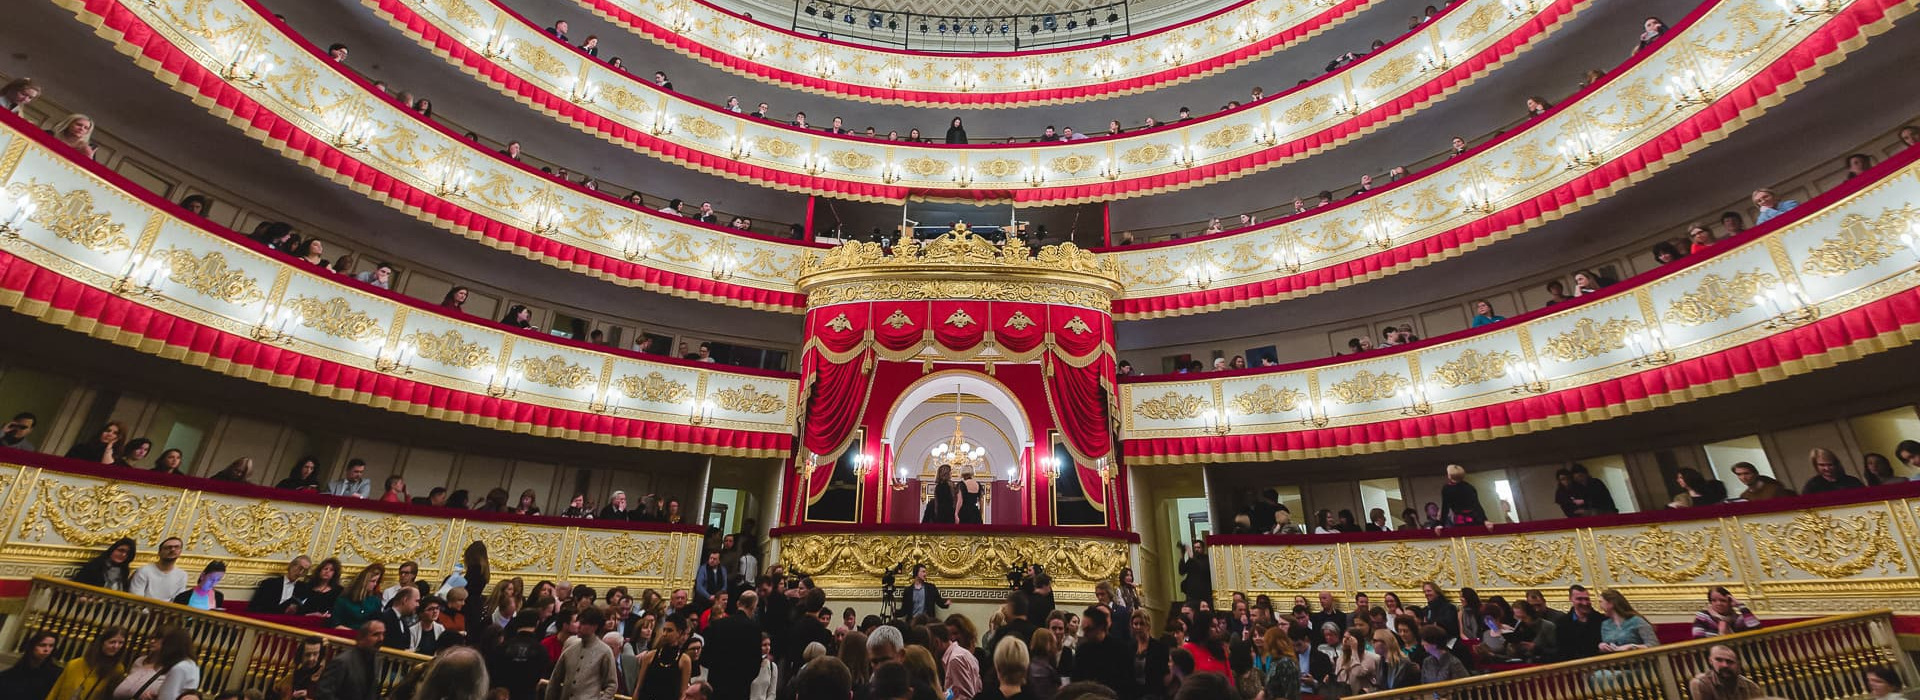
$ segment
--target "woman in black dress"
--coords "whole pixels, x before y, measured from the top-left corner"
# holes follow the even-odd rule
[[[934,482],[934,492],[923,513],[923,522],[928,523],[950,524],[955,522],[955,496],[951,481],[951,466],[943,465],[938,468]]]
[[[678,700],[692,678],[692,661],[683,653],[680,645],[683,621],[677,616],[672,616],[660,623],[653,648],[641,654],[636,661],[639,668],[638,689],[633,696],[637,700]]]
[[[982,491],[983,487],[976,479],[973,471],[969,470],[962,474],[961,487],[959,495],[960,503],[958,510],[958,518],[960,523],[982,524],[983,520],[981,508]]]

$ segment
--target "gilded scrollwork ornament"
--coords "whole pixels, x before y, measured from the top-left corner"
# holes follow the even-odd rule
[[[124,537],[132,537],[137,541],[150,542],[158,539],[178,498],[177,494],[139,496],[115,483],[102,483],[83,486],[48,482],[28,511],[21,526],[20,536],[37,541],[45,540],[49,528],[68,544],[84,547],[97,547]]]
[[[1792,569],[1831,579],[1845,579],[1876,567],[1884,574],[1908,572],[1908,567],[1899,545],[1890,534],[1887,512],[1877,511],[1858,515],[1836,516],[1819,512],[1804,512],[1785,523],[1749,522],[1744,524],[1762,568],[1768,576],[1788,575]]]
[[[1643,531],[1627,535],[1602,534],[1595,537],[1612,580],[1618,582],[1630,581],[1636,576],[1645,580],[1673,584],[1692,581],[1716,571],[1723,578],[1732,576],[1732,569],[1723,547],[1723,530],[1718,525],[1698,530],[1673,530],[1654,525]]]

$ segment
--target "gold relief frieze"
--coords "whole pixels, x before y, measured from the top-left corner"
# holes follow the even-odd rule
[[[265,500],[239,505],[231,505],[203,498],[187,538],[189,551],[209,552],[216,547],[238,557],[252,559],[270,557],[292,556],[305,553],[310,547],[313,534],[318,528],[322,513],[318,510],[285,510]]]
[[[1727,318],[1754,306],[1754,296],[1781,283],[1779,276],[1757,269],[1738,272],[1729,279],[1716,274],[1705,274],[1694,289],[1673,300],[1663,318],[1665,322],[1683,326],[1696,326]]]
[[[363,341],[384,336],[383,322],[363,311],[353,309],[345,297],[336,297],[323,300],[317,297],[300,296],[285,303],[299,314],[299,323],[306,327],[315,329],[327,335],[355,341]]]
[[[1505,14],[1507,10],[1505,6],[1493,4],[1483,4],[1474,11],[1454,29],[1451,35],[1451,41],[1458,43],[1467,43],[1487,33],[1495,21]]]
[[[373,515],[343,514],[339,521],[339,552],[351,551],[367,562],[376,562],[390,565],[408,561],[418,562],[422,567],[438,567],[442,564],[439,551],[447,535],[448,526],[445,522],[419,523],[394,515],[381,517]]]
[[[1271,590],[1302,590],[1327,587],[1337,582],[1340,556],[1333,546],[1317,548],[1289,548],[1273,552],[1250,552],[1246,558],[1245,571],[1251,585],[1246,588],[1253,590],[1270,589],[1261,582],[1271,582]]]
[[[515,60],[538,72],[550,76],[564,76],[570,74],[565,63],[536,43],[528,41],[513,41],[510,53]]]
[[[651,372],[643,377],[636,375],[624,375],[613,382],[614,386],[630,399],[647,402],[676,404],[684,402],[693,396],[693,391],[685,384],[668,378],[659,372]]]
[[[1172,154],[1172,147],[1163,143],[1151,143],[1128,149],[1122,152],[1119,157],[1120,162],[1127,165],[1140,166],[1149,166],[1167,159]]]
[[[717,392],[716,404],[719,408],[730,411],[759,414],[769,414],[778,412],[785,408],[785,401],[778,395],[758,391],[753,384],[744,384],[738,387],[721,389]]]
[[[516,523],[492,529],[469,522],[466,540],[486,542],[490,566],[496,571],[505,572],[533,570],[540,571],[555,570],[560,539],[558,533],[550,529],[525,527]]]
[[[1270,384],[1262,383],[1251,391],[1238,394],[1232,397],[1229,403],[1237,414],[1249,416],[1271,415],[1296,411],[1305,395],[1301,392],[1290,387],[1277,389]]]
[[[1630,535],[1596,534],[1595,539],[1612,581],[1620,583],[1630,582],[1635,578],[1667,584],[1685,583],[1715,573],[1722,579],[1732,577],[1733,571],[1723,545],[1723,528],[1717,525],[1696,530],[1674,530],[1656,525]]]
[[[1248,140],[1252,132],[1252,127],[1245,124],[1235,124],[1220,128],[1202,135],[1198,140],[1200,146],[1213,150],[1222,150],[1230,148]]]
[[[977,585],[982,582],[1004,582],[1007,570],[1026,564],[1041,564],[1054,578],[1058,587],[1079,590],[1089,590],[1095,582],[1114,580],[1127,564],[1128,545],[1124,542],[1084,538],[1014,535],[985,538],[963,535],[921,534],[812,534],[781,537],[781,560],[788,568],[840,579],[871,580],[900,561],[926,564],[932,577]]]
[[[620,85],[603,85],[599,92],[599,98],[621,111],[630,113],[647,111],[649,107],[646,99]],[[680,126],[697,137],[706,138],[687,122],[693,119],[697,119],[717,129],[717,125],[713,125],[702,118],[696,117],[681,117]]]
[[[157,541],[180,497],[178,493],[140,496],[114,483],[74,485],[42,480],[46,484],[27,512],[19,531],[21,537],[43,542],[50,528],[66,543],[81,547],[99,547],[127,536],[141,542]]]
[[[702,116],[694,115],[679,115],[676,121],[679,127],[689,134],[700,140],[711,142],[720,140],[725,134],[726,129]],[[791,148],[786,142],[774,140],[767,143],[767,152],[773,155],[774,142]],[[793,151],[782,151],[789,154]],[[784,154],[776,157],[786,157]]]
[[[1564,362],[1597,357],[1625,347],[1626,337],[1639,330],[1644,325],[1639,322],[1623,318],[1609,318],[1603,323],[1587,318],[1582,318],[1575,322],[1573,329],[1555,335],[1547,340],[1541,348],[1542,353]]]
[[[1383,548],[1353,548],[1358,583],[1380,582],[1397,589],[1418,589],[1422,583],[1431,581],[1444,587],[1455,583],[1453,563],[1454,552],[1449,543],[1441,543],[1437,546],[1413,547],[1402,541]]]
[[[878,164],[878,160],[869,154],[849,150],[833,151],[829,156],[829,162],[844,169],[856,172],[870,170]],[[1000,161],[989,161],[989,164],[996,163]],[[986,172],[983,168],[982,172]]]
[[[1920,214],[1910,205],[1897,210],[1885,208],[1879,216],[1871,218],[1858,214],[1849,214],[1841,218],[1837,235],[1825,238],[1807,252],[1807,259],[1799,268],[1804,273],[1821,277],[1835,277],[1873,266],[1906,250],[1907,246],[1900,240],[1900,236],[1909,232],[1915,221],[1920,219]]]
[[[1056,157],[1048,161],[1048,166],[1051,171],[1071,175],[1076,175],[1094,169],[1098,163],[1093,157],[1085,154],[1074,154],[1066,156]]]
[[[465,369],[477,369],[487,365],[493,357],[493,351],[478,342],[467,342],[459,330],[448,330],[437,334],[420,331],[406,337],[406,342],[412,343],[416,356],[449,366]]]
[[[59,238],[98,253],[109,253],[132,248],[132,242],[126,234],[126,225],[114,221],[112,215],[96,210],[93,192],[82,189],[75,189],[63,192],[52,185],[30,179],[8,185],[6,189],[9,199],[25,198],[35,207],[28,220],[46,228]]]
[[[471,28],[483,27],[487,23],[480,13],[463,0],[436,0],[435,4],[439,7],[444,16],[456,22]]]
[[[1328,390],[1333,399],[1342,404],[1351,405],[1381,400],[1393,397],[1401,388],[1411,385],[1411,381],[1400,373],[1385,372],[1376,374],[1370,370],[1362,370],[1351,377],[1333,384]]]
[[[815,307],[855,301],[974,299],[997,301],[1022,301],[1079,306],[1104,309],[1110,305],[1109,295],[1092,289],[1048,284],[959,280],[887,280],[830,285],[808,292],[808,303]]]
[[[1578,578],[1580,573],[1578,547],[1572,535],[1547,539],[1520,534],[1503,541],[1474,540],[1469,542],[1474,554],[1476,577],[1483,582],[1503,580],[1517,586],[1533,587],[1571,578]]]
[[[1456,388],[1478,384],[1507,376],[1509,367],[1520,362],[1518,357],[1507,351],[1484,352],[1469,347],[1455,358],[1444,363],[1432,370],[1431,374],[1440,385],[1447,388]]]
[[[622,577],[628,577],[644,574],[665,577],[671,575],[664,567],[671,558],[667,539],[663,537],[641,537],[626,533],[598,536],[582,533],[577,551],[579,557],[607,574]]]
[[[1196,418],[1208,407],[1208,402],[1203,397],[1192,395],[1183,395],[1174,391],[1168,391],[1163,396],[1144,400],[1135,406],[1134,412],[1148,419],[1161,420],[1180,420]]]
[[[1012,178],[1021,174],[1025,167],[1021,161],[1008,158],[993,158],[981,162],[974,166],[974,170],[981,176],[997,179],[1003,179]]]
[[[1370,73],[1366,79],[1362,82],[1361,87],[1367,90],[1375,90],[1398,84],[1402,81],[1418,67],[1419,61],[1413,54],[1402,54],[1391,59]]]
[[[925,157],[913,157],[904,160],[902,164],[907,172],[917,177],[924,178],[938,177],[945,174],[951,167],[948,161],[944,160]]]
[[[1744,525],[1761,567],[1768,576],[1786,576],[1794,569],[1825,578],[1842,579],[1854,576],[1877,566],[1882,574],[1908,571],[1901,549],[1890,533],[1887,513],[1882,510],[1863,514],[1837,516],[1818,512],[1804,512],[1784,523],[1746,521]]]
[[[1323,96],[1307,97],[1282,112],[1281,119],[1288,124],[1297,124],[1313,122],[1329,110],[1332,102],[1331,98]]]
[[[563,355],[555,354],[544,359],[527,357],[515,360],[510,366],[521,370],[527,380],[539,384],[562,389],[577,390],[592,382],[598,374],[582,364],[569,362]]]
[[[1013,315],[1009,316],[1004,324],[1004,327],[1016,330],[1023,330],[1037,324],[1022,311],[1016,311]]]
[[[168,278],[171,282],[217,300],[237,305],[251,305],[266,299],[257,279],[249,276],[242,270],[229,267],[228,260],[224,252],[212,251],[200,256],[191,251],[175,247],[158,254],[169,268]]]

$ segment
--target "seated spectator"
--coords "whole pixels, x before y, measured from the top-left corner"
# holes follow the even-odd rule
[[[1733,236],[1746,230],[1747,226],[1742,215],[1736,212],[1724,212],[1721,217],[1722,238]]]
[[[508,141],[505,148],[498,153],[510,160],[519,161],[522,159],[522,145],[518,140]]]
[[[1866,475],[1866,480],[1869,485],[1879,485],[1905,483],[1909,481],[1908,477],[1898,475],[1893,464],[1883,455],[1876,453],[1870,453],[1863,458],[1863,470]],[[1900,447],[1896,447],[1896,455],[1901,454]],[[1911,441],[1902,441],[1902,446]]]
[[[1754,191],[1752,195],[1752,201],[1759,211],[1755,224],[1759,225],[1764,224],[1772,219],[1797,207],[1800,203],[1792,199],[1780,200],[1771,188],[1762,188]]]
[[[1711,230],[1704,225],[1696,224],[1689,228],[1688,235],[1690,245],[1689,254],[1700,254],[1713,245],[1716,241]]]
[[[1712,505],[1724,502],[1727,497],[1726,485],[1717,480],[1706,478],[1698,470],[1691,468],[1681,468],[1676,473],[1675,482],[1679,490],[1668,506],[1672,508]]]
[[[1436,683],[1468,677],[1469,673],[1463,662],[1448,649],[1451,643],[1449,632],[1437,625],[1427,624],[1420,628],[1420,641],[1424,655],[1420,663],[1420,683],[1425,684]]]
[[[224,595],[216,589],[226,570],[224,562],[214,559],[205,565],[193,588],[182,592],[173,598],[171,602],[202,610],[224,610]]]
[[[124,438],[125,429],[122,423],[110,420],[100,431],[94,439],[82,440],[69,449],[63,456],[95,463],[109,465],[117,463],[117,449]]]
[[[19,650],[21,655],[14,665],[4,671],[0,671],[0,687],[6,687],[10,696],[21,698],[47,698],[60,681],[64,671],[61,663],[56,659],[54,654],[58,639],[55,634],[42,630],[35,630],[25,635]],[[84,661],[76,660],[74,665],[83,665]]]
[[[1471,327],[1479,327],[1505,321],[1505,317],[1495,313],[1489,301],[1482,299],[1473,302],[1475,314],[1471,322]]]
[[[1708,606],[1695,613],[1691,636],[1696,639],[1731,634],[1759,629],[1761,624],[1757,617],[1746,607],[1738,604],[1728,589],[1722,586],[1713,586],[1708,593]]]
[[[306,456],[298,460],[290,476],[277,483],[275,488],[316,492],[321,490],[321,485],[317,478],[318,467],[316,457]]]
[[[535,516],[541,515],[541,510],[537,505],[537,495],[534,489],[528,488],[523,491],[517,502],[510,510],[513,514]]]
[[[145,459],[150,452],[153,443],[150,439],[142,437],[131,441],[120,451],[115,463],[120,466],[138,469],[140,461]]]
[[[567,33],[569,29],[569,24],[564,20],[556,20],[552,25],[544,29],[546,33],[564,42],[569,40]]]
[[[1805,494],[1813,494],[1846,489],[1861,488],[1865,486],[1859,479],[1848,474],[1835,453],[1824,448],[1814,448],[1810,453],[1809,459],[1818,473],[1808,481],[1801,491]]]
[[[381,502],[396,503],[409,503],[410,500],[404,478],[397,474],[388,476],[385,481],[383,489],[383,494],[380,498]]]
[[[303,615],[320,616],[330,616],[341,593],[341,584],[340,579],[342,567],[338,559],[328,557],[310,571],[306,580],[296,587],[295,597],[299,602],[298,613]]]
[[[581,51],[591,56],[595,57],[599,57],[599,38],[595,35],[589,35],[579,47]]]
[[[250,483],[250,476],[253,465],[251,458],[243,457],[237,459],[219,472],[208,477],[213,480],[237,483]]]
[[[376,619],[382,607],[381,588],[385,569],[383,563],[370,563],[356,574],[350,583],[342,589],[334,605],[330,621],[333,626],[356,629],[369,620]]]
[[[1643,23],[1643,32],[1640,36],[1634,52],[1638,52],[1657,40],[1669,30],[1668,25],[1657,17],[1647,17]]]
[[[181,468],[184,463],[184,453],[179,448],[170,448],[163,451],[150,471],[161,474],[178,475],[182,473]]]
[[[1862,153],[1855,153],[1848,156],[1846,160],[1847,170],[1846,179],[1850,179],[1863,174],[1874,165],[1874,159],[1869,155]]]
[[[71,579],[74,582],[122,592],[129,590],[131,575],[131,562],[137,554],[137,545],[132,538],[122,537],[81,566]]]
[[[1759,474],[1757,467],[1747,462],[1738,462],[1731,467],[1731,471],[1748,488],[1738,496],[1742,501],[1753,501],[1768,500],[1796,495],[1793,490],[1784,486],[1772,477]]]
[[[211,206],[212,200],[205,195],[195,194],[182,199],[179,204],[182,208],[190,213],[201,216],[206,216]]]
[[[285,568],[283,576],[265,576],[255,587],[249,599],[247,608],[249,612],[265,614],[296,614],[301,601],[298,596],[299,588],[311,567],[311,559],[303,554],[292,559]]]
[[[653,76],[653,80],[654,84],[664,90],[673,91],[674,87],[672,82],[664,72],[660,71],[656,71]]]
[[[1671,242],[1664,241],[1655,245],[1652,250],[1652,254],[1657,263],[1662,265],[1671,263],[1677,261],[1683,257],[1676,246]]]
[[[91,118],[83,114],[74,113],[67,116],[60,121],[48,132],[61,142],[91,158],[95,156],[96,148],[91,141],[94,124]]]
[[[328,46],[327,52],[330,59],[338,63],[344,63],[347,59],[349,55],[349,47],[343,43],[334,43]]]
[[[1545,112],[1551,109],[1553,105],[1543,97],[1533,96],[1526,99],[1526,106],[1529,116],[1536,117],[1543,115]]]
[[[1609,653],[1654,647],[1660,644],[1651,623],[1638,613],[1618,589],[1609,589],[1602,592],[1600,610],[1606,617],[1600,624],[1601,641],[1597,648],[1601,653]]]
[[[1890,666],[1875,666],[1866,669],[1866,687],[1870,696],[1869,700],[1900,700],[1906,697],[1899,692],[1904,688],[1902,676],[1899,671]]]
[[[611,493],[608,504],[595,517],[602,520],[628,520],[633,519],[627,507],[627,496],[624,491],[616,490]],[[576,501],[585,499],[576,496]]]
[[[32,78],[22,77],[13,80],[0,87],[0,108],[16,114],[23,114],[23,108],[41,95],[42,89]]]
[[[367,465],[364,459],[357,458],[351,458],[348,463],[346,472],[343,478],[331,482],[328,487],[329,495],[365,499],[370,497],[370,481],[365,475]]]
[[[1580,270],[1573,274],[1574,288],[1573,297],[1578,297],[1597,292],[1605,284],[1598,275],[1590,270]]]
[[[386,262],[378,262],[372,269],[354,275],[355,279],[381,289],[390,290],[392,286],[393,268],[391,264]]]
[[[31,412],[21,412],[14,415],[0,430],[0,447],[15,449],[31,452],[37,451],[36,446],[28,438],[37,422],[37,416]]]
[[[131,595],[165,601],[170,601],[187,589],[187,572],[176,565],[183,550],[183,541],[178,537],[167,537],[159,546],[157,560],[136,570],[130,578],[127,592]]]
[[[527,306],[517,304],[510,307],[508,311],[501,319],[501,323],[517,329],[526,330],[536,330],[531,321],[531,311]]]
[[[440,304],[443,308],[450,309],[454,311],[461,311],[470,296],[470,290],[463,286],[456,286],[447,292]]]

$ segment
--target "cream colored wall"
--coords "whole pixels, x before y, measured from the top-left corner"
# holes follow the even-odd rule
[[[1920,440],[1920,413],[1916,413],[1913,407],[1902,407],[1896,409],[1855,417],[1848,421],[1848,425],[1862,453],[1877,453],[1886,457],[1893,465],[1896,474],[1911,477],[1916,475],[1915,471],[1899,461],[1896,451],[1897,444],[1903,440]]]

